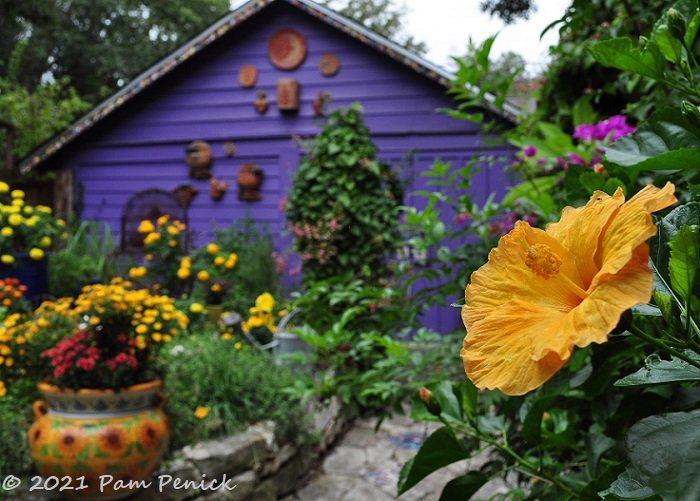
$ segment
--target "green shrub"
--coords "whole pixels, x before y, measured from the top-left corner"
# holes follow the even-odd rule
[[[22,392],[13,391],[0,398],[0,421],[2,425],[0,429],[0,473],[20,475],[30,470],[30,461],[28,451],[26,434],[31,423],[31,397],[37,394],[33,388],[25,388],[29,391],[21,398]],[[0,488],[0,498],[3,492]]]
[[[276,432],[279,436],[291,439],[302,437],[305,426],[305,411],[298,400],[281,392],[293,383],[294,378],[286,367],[276,365],[269,356],[253,349],[232,338],[227,339],[209,330],[197,336],[189,336],[171,344],[167,353],[162,354],[165,370],[164,382],[168,400],[167,410],[173,432],[172,449],[176,450],[198,440],[231,434],[246,428],[249,424],[272,419],[277,425]],[[206,409],[206,417],[197,417],[195,413],[198,408]]]
[[[288,223],[295,239],[294,248],[301,255],[304,283],[332,277],[351,270],[369,281],[389,275],[388,261],[402,240],[397,230],[399,211],[403,196],[403,185],[390,167],[382,164],[376,158],[376,148],[370,137],[370,132],[363,122],[361,106],[355,103],[347,108],[341,108],[331,113],[321,133],[312,140],[298,167],[285,207]]]
[[[104,226],[98,223],[89,221],[82,221],[68,238],[65,247],[49,256],[49,293],[56,297],[72,297],[77,295],[83,286],[97,280],[106,283],[118,274],[117,267],[114,238],[109,226]]]

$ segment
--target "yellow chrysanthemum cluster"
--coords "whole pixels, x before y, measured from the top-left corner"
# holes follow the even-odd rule
[[[32,259],[39,260],[44,258],[45,254],[52,246],[55,240],[59,238],[65,238],[65,222],[52,216],[52,208],[41,205],[33,206],[25,203],[25,193],[21,190],[11,190],[7,183],[0,182],[0,261],[4,264],[13,264],[17,253],[27,253]]]
[[[273,334],[277,331],[277,317],[283,317],[288,311],[282,310],[275,316],[274,308],[276,303],[274,298],[270,293],[266,292],[256,297],[255,306],[250,308],[249,312],[250,314],[249,318],[242,323],[243,332],[251,332],[258,328],[265,327]]]

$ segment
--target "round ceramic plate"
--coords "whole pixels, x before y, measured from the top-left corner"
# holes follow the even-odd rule
[[[268,42],[268,56],[273,66],[285,70],[292,70],[299,66],[303,61],[306,55],[307,50],[305,38],[296,30],[289,28],[277,30],[271,37]]]
[[[253,86],[256,82],[257,78],[257,72],[256,68],[252,65],[243,65],[239,71],[238,79],[241,86],[245,88],[249,88]]]
[[[339,68],[339,61],[337,55],[330,53],[322,55],[319,61],[319,69],[322,75],[327,76],[333,76],[338,72]]]

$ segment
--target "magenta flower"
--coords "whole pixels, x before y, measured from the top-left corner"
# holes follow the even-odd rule
[[[537,152],[536,148],[532,145],[528,145],[523,149],[523,153],[528,157],[533,157]]]

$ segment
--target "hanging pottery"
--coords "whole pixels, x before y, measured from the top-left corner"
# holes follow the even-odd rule
[[[223,146],[223,151],[226,156],[230,158],[231,157],[237,152],[237,148],[234,142],[232,141],[226,141]]]
[[[277,101],[278,109],[282,111],[298,111],[299,107],[299,85],[298,80],[287,78],[277,80]]]
[[[189,176],[195,179],[209,179],[211,176],[212,150],[208,143],[204,141],[198,140],[191,143],[186,150],[186,164],[190,167]]]
[[[255,164],[250,163],[242,165],[238,172],[236,180],[239,187],[238,199],[246,201],[258,201],[262,198],[259,192],[263,179],[263,171]]]
[[[181,206],[185,209],[189,208],[190,205],[195,196],[198,194],[198,189],[188,184],[184,184],[175,188],[174,192]]]
[[[279,69],[286,70],[291,70],[297,68],[303,61],[307,53],[306,41],[303,35],[296,30],[289,28],[277,30],[271,37],[268,42],[268,56],[272,65]]]
[[[319,61],[319,69],[322,75],[329,77],[334,75],[338,72],[339,68],[339,61],[337,55],[330,53],[322,55]]]
[[[219,182],[214,176],[210,180],[210,195],[213,200],[218,201],[222,199],[230,184],[226,181]]]
[[[319,92],[313,102],[313,108],[314,114],[313,112],[314,117],[321,117],[325,116],[325,112],[324,107],[326,103],[330,100],[331,94],[327,92]]]
[[[257,72],[256,68],[252,65],[244,65],[239,71],[238,77],[240,85],[245,88],[253,87],[257,80]]]
[[[257,92],[257,98],[254,104],[256,110],[259,114],[263,114],[267,111],[268,107],[268,103],[265,91],[261,90]]]

